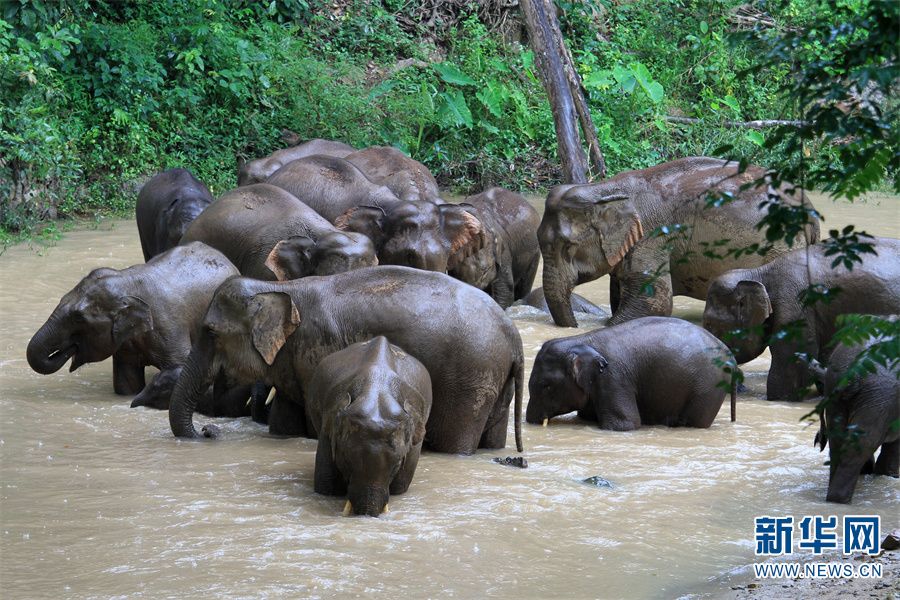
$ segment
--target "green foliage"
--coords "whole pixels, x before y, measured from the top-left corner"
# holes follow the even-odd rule
[[[452,28],[422,22],[423,3],[392,0],[207,0],[136,2],[68,0],[13,0],[4,4],[0,20],[0,230],[29,230],[38,220],[73,214],[129,210],[143,177],[175,165],[189,168],[218,194],[235,184],[235,159],[259,157],[281,146],[281,130],[289,129],[303,138],[337,138],[357,146],[394,145],[431,167],[443,186],[469,192],[494,184],[517,189],[544,187],[557,182],[556,139],[549,104],[537,77],[532,52],[520,44],[505,42],[475,15],[455,14]],[[750,67],[754,49],[728,47],[729,12],[738,0],[642,0],[616,5],[559,1],[563,29],[584,82],[610,172],[649,166],[677,156],[709,154],[714,147],[729,143],[739,150],[756,149],[763,162],[780,162],[783,147],[758,133],[721,129],[723,119],[780,117],[784,105],[774,93],[789,70],[779,63],[739,80],[738,73]],[[700,117],[700,125],[672,125],[664,119],[669,114]],[[795,9],[787,17],[810,20],[813,14]]]

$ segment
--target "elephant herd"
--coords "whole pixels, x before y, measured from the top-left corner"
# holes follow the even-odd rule
[[[757,226],[771,197],[816,216],[805,194],[790,187],[753,186],[764,170],[710,158],[685,158],[592,184],[556,186],[548,195],[543,218],[520,194],[494,187],[458,203],[445,202],[429,169],[391,147],[356,149],[337,141],[313,140],[239,166],[238,187],[214,198],[205,185],[183,168],[158,173],[139,191],[136,216],[145,263],[120,270],[96,268],[66,295],[27,346],[28,364],[43,375],[112,357],[115,393],[134,396],[132,405],[168,410],[172,433],[181,438],[216,437],[216,426],[194,427],[194,411],[213,416],[251,416],[277,435],[316,437],[315,492],[348,496],[347,512],[377,516],[387,509],[390,494],[404,493],[412,481],[421,449],[458,454],[505,447],[512,403],[517,450],[521,451],[525,352],[517,329],[504,310],[518,300],[546,306],[558,326],[576,326],[575,313],[601,310],[571,292],[576,285],[610,274],[612,310],[608,328],[544,343],[530,377],[526,421],[536,424],[572,411],[608,430],[631,430],[647,424],[710,427],[730,387],[734,419],[734,391],[730,368],[759,356],[777,327],[799,323],[800,335],[772,339],[768,399],[795,399],[817,378],[830,390],[859,348],[839,348],[829,360],[836,316],[846,313],[900,314],[900,241],[876,239],[877,256],[852,269],[831,268],[829,252],[819,245],[816,218],[790,242],[769,243]],[[842,401],[825,415],[819,440],[842,453],[842,461],[833,460],[828,499],[849,503],[860,469],[898,477],[900,435],[888,426],[900,413],[897,380],[878,371],[849,389],[835,389]],[[707,300],[703,328],[671,316],[673,294]],[[802,308],[796,295],[811,282],[843,290],[833,303]],[[868,436],[851,448],[832,429],[864,427]],[[531,288],[542,256],[544,290]],[[793,359],[800,352],[817,359],[812,368]],[[146,365],[160,370],[148,384],[143,377]]]

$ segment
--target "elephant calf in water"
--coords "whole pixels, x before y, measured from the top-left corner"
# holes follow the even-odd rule
[[[830,475],[826,501],[846,504],[851,501],[859,475],[870,473],[900,478],[900,431],[893,426],[900,418],[900,383],[895,374],[883,366],[876,365],[874,372],[866,373],[843,386],[840,383],[851,364],[863,350],[878,342],[884,342],[889,340],[871,338],[862,344],[848,347],[840,343],[830,356],[827,371],[813,362],[813,373],[824,382],[826,396],[829,400],[821,419],[821,427],[817,439],[823,451],[826,442],[829,446]],[[881,446],[881,451],[876,462],[872,463],[874,453]]]
[[[123,395],[137,394],[131,405],[166,409],[183,364],[189,355],[193,336],[216,290],[226,279],[238,275],[237,269],[219,252],[201,243],[197,242],[168,250],[147,262],[121,270],[106,268],[95,269],[64,296],[44,325],[35,334],[27,347],[27,359],[32,369],[41,374],[55,373],[72,357],[71,372],[86,363],[98,362],[113,356],[113,376],[115,393]],[[235,405],[201,408],[202,412],[225,416],[239,416],[248,413],[244,410],[247,394],[241,394]],[[145,387],[144,370],[147,365],[158,367],[162,371]]]
[[[322,494],[348,496],[347,513],[351,511],[358,515],[377,516],[387,511],[389,495],[406,493],[414,474],[425,434],[425,425],[429,415],[432,401],[431,378],[422,363],[379,335],[370,341],[358,343],[325,357],[318,365],[309,386],[308,415],[318,435],[314,480],[315,491]]]
[[[637,430],[643,424],[707,428],[712,424],[723,402],[727,387],[731,386],[732,420],[734,420],[735,389],[723,367],[734,365],[733,357],[725,345],[700,327],[679,319],[663,317],[644,317],[576,336],[551,340],[545,343],[537,355],[529,383],[529,400],[526,412],[526,422],[539,423],[555,416],[577,410],[580,418],[597,421],[600,428],[621,431]]]

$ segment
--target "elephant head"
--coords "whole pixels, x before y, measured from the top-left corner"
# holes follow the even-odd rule
[[[763,353],[768,344],[767,322],[772,312],[772,306],[767,290],[761,282],[749,279],[749,273],[742,271],[732,271],[722,275],[712,282],[708,290],[705,309],[703,315],[703,327],[727,344],[734,354],[739,365],[752,360]]]
[[[219,375],[231,384],[251,384],[260,380],[271,386],[273,366],[287,340],[300,324],[300,314],[290,295],[280,291],[267,291],[272,285],[246,278],[233,277],[221,285],[212,300],[203,321],[202,327],[182,371],[171,400],[169,416],[172,430],[177,437],[200,438],[193,426],[192,418],[198,399]]]
[[[332,445],[331,451],[334,462],[346,482],[349,507],[355,515],[379,516],[386,510],[390,495],[405,492],[409,482],[405,480],[402,489],[397,489],[395,482],[399,473],[413,448],[421,445],[424,437],[426,416],[420,413],[424,403],[418,392],[407,385],[396,380],[385,386],[383,381],[369,381],[351,391],[347,398],[347,405],[336,414],[327,435]],[[372,411],[364,408],[374,403],[381,407],[377,418],[373,418]],[[419,396],[416,402],[404,402],[402,398],[411,394]],[[378,399],[378,395],[390,395],[394,397]]]
[[[529,381],[529,400],[526,412],[526,422],[535,424],[543,422],[555,416],[587,408],[595,377],[604,371],[608,365],[607,360],[594,348],[585,344],[579,344],[566,348],[560,347],[559,342],[565,340],[553,340],[545,344],[538,353]]]
[[[360,233],[336,231],[322,236],[315,240],[306,236],[296,236],[277,242],[264,263],[276,276],[278,280],[290,280],[312,275],[329,275],[378,264],[373,244],[369,238]]]
[[[173,200],[165,210],[160,212],[157,218],[156,231],[157,238],[156,243],[159,251],[176,247],[190,225],[214,199],[204,185],[202,190],[187,190]]]
[[[597,184],[555,186],[549,193],[543,218],[538,229],[538,237],[544,262],[543,285],[549,309],[557,326],[577,327],[570,300],[573,289],[577,285],[609,274],[643,236],[641,217],[628,195],[601,182]]]
[[[41,374],[50,374],[56,372],[72,357],[70,371],[74,371],[83,364],[105,360],[131,339],[154,329],[152,312],[147,302],[131,294],[127,286],[123,285],[118,270],[104,268],[93,271],[63,297],[46,322],[33,336],[27,347],[27,360],[32,369]]]
[[[483,248],[488,241],[487,232],[471,206],[416,201],[396,203],[386,208],[371,206],[363,206],[352,208],[336,220],[335,224],[339,229],[363,233],[374,241],[380,263],[406,266],[445,273],[467,257]]]

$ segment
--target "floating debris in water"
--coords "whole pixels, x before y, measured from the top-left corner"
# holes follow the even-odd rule
[[[527,468],[528,464],[527,460],[523,457],[519,456],[520,457],[508,457],[502,458],[496,457],[491,460],[496,463],[508,466],[512,466],[520,468]]]
[[[582,484],[583,483],[596,487],[607,488],[611,488],[613,487],[612,483],[605,479],[599,476],[592,476],[582,480]]]

